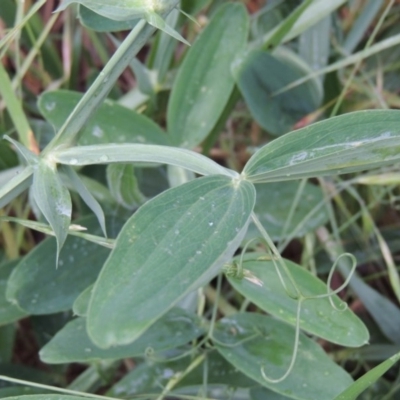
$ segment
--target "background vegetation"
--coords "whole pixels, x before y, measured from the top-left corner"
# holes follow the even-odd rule
[[[398,204],[400,115],[395,109],[400,107],[400,2],[392,0],[275,0],[263,1],[181,0],[179,7],[185,12],[171,11],[179,1],[161,1],[163,9],[149,10],[147,1],[123,1],[120,10],[110,1],[63,1],[57,14],[52,12],[61,4],[53,0],[0,0],[0,133],[7,136],[0,147],[0,397],[41,394],[37,399],[49,399],[61,387],[68,395],[121,398],[272,399],[400,399],[400,280],[397,262],[400,246]]]

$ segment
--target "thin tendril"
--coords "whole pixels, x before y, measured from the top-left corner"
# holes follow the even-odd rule
[[[290,364],[287,370],[281,377],[276,379],[268,377],[265,372],[264,367],[261,367],[261,373],[264,380],[270,383],[279,383],[286,379],[289,376],[293,369],[297,358],[299,345],[300,335],[300,318],[301,310],[303,299],[299,299],[297,307],[296,320],[295,337],[293,351]]]

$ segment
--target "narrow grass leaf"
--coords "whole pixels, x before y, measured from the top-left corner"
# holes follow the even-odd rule
[[[258,260],[257,254],[247,256],[243,266],[245,274],[244,279],[228,278],[232,286],[247,299],[268,313],[292,325],[296,325],[296,317],[298,300],[289,297],[282,285],[272,260]],[[362,321],[349,309],[342,311],[333,308],[328,298],[322,298],[304,301],[300,317],[300,327],[309,333],[340,345],[350,347],[357,347],[365,345],[369,339],[369,333]],[[305,296],[326,295],[328,291],[326,284],[300,266],[288,260],[283,260],[301,292]],[[332,298],[335,304],[340,304],[341,300],[335,294]],[[246,274],[255,278],[260,284],[256,284],[251,280],[246,278]]]
[[[371,386],[385,373],[400,360],[400,353],[398,353],[387,360],[377,366],[369,371],[360,378],[355,382],[341,394],[334,399],[337,400],[357,400],[358,396]]]
[[[123,346],[119,346],[108,349],[102,349],[96,346],[91,341],[86,331],[86,320],[83,318],[77,318],[70,322],[62,329],[57,334],[46,346],[42,348],[39,354],[42,361],[51,364],[56,364],[76,362],[89,362],[108,359],[122,359],[130,357],[141,357],[182,346],[197,338],[204,333],[201,323],[197,316],[178,308],[174,308],[161,318],[141,337],[131,344]]]
[[[59,163],[68,165],[79,166],[97,164],[124,163],[164,163],[169,165],[173,165],[187,169],[202,175],[219,174],[235,177],[236,173],[225,168],[208,158],[195,152],[184,149],[166,146],[134,144],[110,144],[108,145],[99,145],[91,146],[73,147],[64,150],[60,149],[52,153],[52,158]]]
[[[187,294],[205,284],[217,274],[223,264],[233,255],[244,236],[255,199],[255,189],[249,182],[233,180],[224,176],[210,176],[200,178],[167,191],[146,203],[127,222],[117,239],[116,246],[107,261],[95,285],[88,311],[88,332],[93,341],[102,348],[130,343],[142,334],[159,318]]]
[[[71,184],[78,193],[87,206],[92,210],[96,217],[102,229],[104,236],[107,237],[106,225],[105,220],[105,216],[103,210],[101,206],[95,198],[82,181],[79,176],[73,168],[65,165],[60,165],[60,172],[63,172],[69,179]]]
[[[30,187],[32,183],[32,177],[33,171],[32,167],[28,166],[21,171],[17,171],[17,173],[3,185],[1,185],[0,190],[0,208],[2,208],[6,205],[16,197]]]
[[[243,174],[251,181],[256,183],[296,179],[310,177],[333,175],[354,172],[395,163],[400,160],[400,111],[394,110],[371,110],[351,113],[326,120],[292,132],[277,139],[264,146],[254,154],[246,165]]]
[[[110,251],[109,249],[87,241],[81,238],[69,236],[59,256],[58,269],[54,268],[54,260],[52,256],[56,254],[57,248],[54,238],[48,238],[39,244],[21,260],[13,272],[8,282],[7,293],[8,300],[18,305],[22,309],[31,314],[39,315],[55,313],[71,309],[75,299],[84,289],[95,281]],[[90,216],[76,221],[77,224],[84,226],[93,234],[101,233],[94,217]],[[115,218],[108,218],[111,236],[116,236],[122,225],[122,221]]]
[[[278,378],[285,373],[291,360],[295,333],[295,329],[279,321],[261,314],[249,313],[241,313],[221,320],[216,324],[214,335],[216,348],[221,354],[240,371],[262,385],[285,396],[299,400],[311,400],[332,399],[350,385],[353,381],[350,375],[332,361],[319,345],[305,335],[301,334],[295,365],[289,376],[283,381],[279,383],[269,383],[262,377],[261,368],[264,368],[265,373],[272,378]]]
[[[55,234],[57,242],[57,250],[56,254],[57,262],[59,254],[68,234],[71,219],[72,207],[71,198],[69,192],[62,183],[57,171],[56,166],[45,159],[42,159],[35,168],[34,173],[32,191],[35,201],[40,210],[52,228]]]
[[[217,11],[208,25],[204,30],[186,55],[174,85],[168,107],[168,131],[171,136],[174,145],[191,149],[205,139],[215,126],[229,99],[235,83],[231,73],[231,65],[239,53],[243,51],[247,41],[249,21],[247,13],[244,7],[238,4],[226,4]]]

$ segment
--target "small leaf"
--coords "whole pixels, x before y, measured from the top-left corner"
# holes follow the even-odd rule
[[[106,350],[98,348],[90,340],[87,334],[85,324],[86,319],[82,318],[77,318],[70,322],[60,331],[56,335],[46,346],[41,349],[40,354],[41,361],[51,364],[56,364],[76,362],[90,362],[98,360],[113,359],[122,359],[130,357],[145,357],[147,352],[158,353],[169,349],[173,349],[183,345],[197,338],[205,332],[200,326],[200,321],[196,316],[178,308],[174,308],[160,319],[141,337],[131,344],[123,346],[114,347]]]
[[[40,210],[52,228],[55,234],[57,242],[57,249],[56,256],[58,264],[59,254],[68,234],[71,219],[72,205],[70,195],[68,191],[63,185],[56,169],[56,166],[45,159],[41,159],[34,171],[32,191],[35,201]]]
[[[292,132],[272,141],[263,147],[254,154],[246,165],[243,173],[251,181],[257,183],[341,174],[359,171],[395,163],[400,160],[400,110],[369,110],[351,113],[326,120]]]
[[[184,39],[181,35],[170,26],[166,23],[166,22],[160,15],[155,12],[150,12],[146,14],[145,18],[148,23],[158,29],[166,33],[177,40],[189,46],[190,46],[190,43]]]
[[[7,182],[0,186],[0,208],[2,208],[6,205],[16,197],[30,187],[32,183],[32,178],[33,170],[31,166],[28,166],[21,171],[16,169],[14,176],[10,178]]]
[[[99,223],[102,229],[104,236],[107,237],[105,218],[104,213],[101,206],[94,197],[91,192],[87,189],[85,185],[82,181],[79,176],[72,167],[61,165],[60,168],[60,172],[64,172],[69,179],[71,184],[78,193],[87,206],[91,209],[96,216]]]
[[[260,368],[264,368],[265,373],[269,376],[278,378],[286,372],[291,360],[295,333],[295,329],[277,320],[260,314],[248,313],[242,313],[223,319],[216,324],[214,335],[216,340],[214,344],[221,355],[246,375],[273,391],[297,400],[311,400],[332,399],[352,383],[352,378],[343,369],[336,365],[324,351],[313,341],[301,333],[297,357],[293,370],[285,380],[279,383],[270,383],[263,378]]]
[[[221,267],[232,255],[239,245],[246,231],[250,215],[254,205],[255,194],[254,187],[246,181],[237,182],[225,176],[210,176],[195,180],[167,191],[146,203],[128,221],[117,239],[116,246],[106,263],[95,285],[88,312],[88,332],[93,341],[101,347],[108,347],[132,342],[151,326],[155,321],[187,294],[205,284],[217,274]]]
[[[356,400],[361,393],[365,391],[368,387],[372,386],[376,381],[394,365],[400,360],[400,353],[397,353],[390,358],[369,371],[355,382],[342,393],[333,400]]]
[[[110,164],[107,168],[107,180],[110,191],[113,196],[118,203],[119,204],[128,209],[133,209],[146,201],[145,196],[140,191],[134,171],[134,166],[131,164]]]
[[[248,15],[244,7],[239,4],[226,4],[217,11],[212,19],[186,55],[175,82],[168,107],[168,131],[175,145],[190,148],[194,147],[207,137],[217,122],[229,99],[235,83],[230,71],[232,63],[237,55],[245,48],[248,34]]]
[[[257,254],[248,254],[243,265],[244,270],[260,281],[260,285],[254,284],[251,280],[245,279],[228,278],[232,286],[240,293],[263,310],[292,325],[296,324],[297,305],[298,301],[288,296],[280,280],[272,261],[262,260],[257,261]],[[349,309],[340,311],[333,308],[328,298],[304,300],[300,317],[300,327],[310,333],[334,343],[350,347],[357,347],[365,345],[369,339],[369,333],[362,321]],[[283,260],[297,285],[304,296],[325,295],[328,291],[327,286],[320,280],[302,267],[288,260]],[[335,304],[340,304],[341,300],[336,295],[332,298]]]
[[[94,285],[93,283],[80,293],[80,294],[75,300],[73,304],[73,313],[78,316],[82,317],[86,317],[89,304],[93,289]]]

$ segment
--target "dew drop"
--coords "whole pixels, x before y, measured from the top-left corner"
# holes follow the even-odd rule
[[[72,159],[70,159],[69,162],[70,165],[77,165],[78,164],[78,160],[74,158]]]
[[[107,155],[103,155],[100,157],[100,161],[103,162],[107,162],[109,158],[108,157]]]
[[[209,222],[209,226],[211,227],[215,224],[213,222]]]

